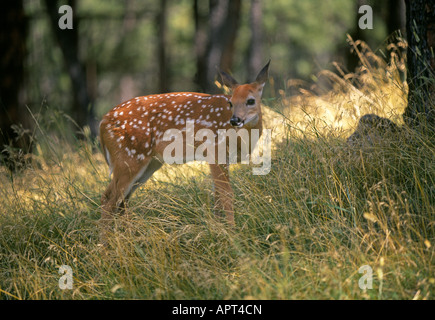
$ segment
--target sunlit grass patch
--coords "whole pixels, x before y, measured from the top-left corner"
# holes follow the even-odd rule
[[[348,38],[357,53],[361,64],[354,73],[345,73],[340,65],[333,63],[335,71],[323,70],[314,77],[314,84],[309,85],[291,79],[287,83],[288,90],[297,90],[299,94],[291,96],[287,96],[285,91],[281,91],[282,105],[282,113],[291,120],[294,127],[305,133],[312,123],[316,123],[316,129],[325,132],[329,131],[334,128],[344,136],[348,135],[350,130],[355,128],[360,117],[365,114],[372,113],[388,118],[399,124],[403,124],[402,115],[407,104],[407,85],[404,79],[404,60],[400,52],[407,45],[403,41],[388,46],[388,57],[377,56],[363,41],[354,41]]]

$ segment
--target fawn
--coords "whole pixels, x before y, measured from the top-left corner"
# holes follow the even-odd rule
[[[213,95],[190,92],[179,92],[151,95],[133,98],[115,107],[104,116],[100,124],[100,140],[103,153],[113,175],[112,180],[102,196],[102,207],[100,225],[103,234],[106,227],[112,220],[115,213],[125,209],[126,202],[137,187],[144,183],[163,165],[165,149],[170,143],[164,136],[165,131],[176,128],[186,136],[187,132],[184,127],[188,121],[195,125],[195,132],[205,129],[211,130],[216,138],[219,129],[232,129],[239,130],[243,128],[249,132],[253,129],[258,129],[261,136],[262,124],[261,99],[263,88],[268,78],[269,61],[261,71],[253,83],[239,85],[233,77],[223,71],[219,72],[223,82],[231,90],[232,95]],[[211,162],[209,166],[214,183],[215,203],[216,213],[225,212],[228,223],[234,224],[233,193],[229,178],[229,163],[221,163]],[[194,151],[197,147],[197,143],[189,146],[184,139],[179,143],[183,144],[183,160],[190,161],[186,151],[189,147]]]

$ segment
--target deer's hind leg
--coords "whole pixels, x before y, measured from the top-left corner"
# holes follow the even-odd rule
[[[122,168],[115,167],[113,171],[113,176],[112,180],[102,196],[101,201],[101,217],[99,221],[100,229],[100,238],[103,243],[107,243],[107,229],[112,223],[115,215],[124,213],[126,209],[128,200],[131,195],[141,184],[146,182],[152,175],[155,171],[159,169],[162,165],[159,161],[153,158],[145,160],[141,165],[129,166],[126,162]]]

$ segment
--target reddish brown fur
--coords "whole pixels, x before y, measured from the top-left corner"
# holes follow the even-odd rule
[[[232,112],[228,102],[231,97],[223,95],[210,95],[198,93],[181,92],[140,97],[129,100],[115,107],[104,116],[100,124],[100,134],[103,150],[107,150],[111,154],[123,157],[126,153],[129,157],[125,161],[142,166],[148,157],[162,155],[164,148],[171,142],[161,141],[164,132],[169,129],[184,129],[188,120],[194,120],[195,130],[206,128],[214,130],[232,128],[228,120],[231,118]]]

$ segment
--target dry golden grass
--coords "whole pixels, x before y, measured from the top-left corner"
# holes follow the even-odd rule
[[[280,92],[282,99],[283,113],[291,122],[294,127],[300,129],[302,134],[315,123],[316,129],[323,133],[333,131],[342,132],[345,137],[350,131],[355,129],[359,119],[364,114],[373,113],[379,116],[388,118],[399,124],[403,122],[401,116],[407,104],[407,84],[401,80],[405,71],[403,57],[400,56],[400,50],[407,46],[402,41],[397,44],[390,44],[388,47],[390,58],[386,60],[376,55],[364,42],[359,41],[355,43],[349,38],[360,59],[361,64],[354,73],[345,73],[339,65],[335,63],[336,72],[323,70],[315,77],[316,81],[309,89],[301,88],[301,81],[289,80],[287,84],[289,89],[294,87],[299,88],[300,94],[288,97],[285,91]],[[324,86],[333,89],[325,91]]]

